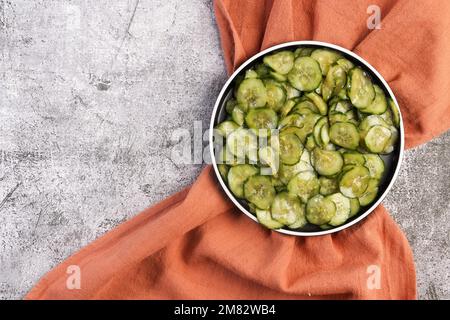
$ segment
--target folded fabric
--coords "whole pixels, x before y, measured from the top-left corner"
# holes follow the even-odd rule
[[[263,228],[239,212],[220,189],[212,169],[209,165],[203,171],[194,185],[150,208],[105,235],[69,258],[41,279],[25,298],[32,299],[318,299],[414,299],[416,295],[415,273],[412,255],[406,238],[381,205],[361,223],[336,234],[318,237],[303,238],[283,235]],[[450,127],[450,117],[448,112],[450,75],[449,70],[450,43],[444,31],[448,29],[450,18],[449,4],[443,1],[367,1],[246,0],[217,0],[214,5],[227,67],[230,72],[247,58],[262,49],[285,41],[314,39],[334,43],[353,50],[377,68],[390,84],[398,98],[405,122],[407,146],[417,145]],[[380,6],[383,19],[381,30],[367,30],[367,6],[374,3]],[[80,288],[75,288],[67,285],[71,266],[80,267]]]

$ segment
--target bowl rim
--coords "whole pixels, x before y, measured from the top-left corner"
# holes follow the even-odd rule
[[[294,41],[282,43],[268,48],[254,55],[241,64],[228,79],[222,88],[215,103],[210,122],[209,135],[209,142],[211,161],[218,181],[229,198],[239,210],[256,223],[260,224],[255,216],[241,205],[230,191],[221,177],[216,161],[214,151],[213,137],[214,121],[223,96],[238,74],[254,61],[271,52],[291,46],[306,46],[311,45],[325,47],[339,51],[351,56],[373,72],[373,73],[383,85],[396,105],[400,116],[399,130],[400,146],[399,155],[394,172],[385,190],[376,202],[375,202],[362,214],[357,217],[353,220],[340,226],[327,230],[306,232],[282,229],[274,229],[273,231],[288,235],[303,236],[320,236],[335,233],[350,227],[360,222],[376,209],[389,192],[398,176],[403,158],[404,148],[404,128],[402,114],[395,96],[387,82],[377,70],[364,59],[355,53],[347,49],[337,45],[321,41],[305,40],[303,41]]]

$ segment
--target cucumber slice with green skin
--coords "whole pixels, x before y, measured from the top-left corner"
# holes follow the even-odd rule
[[[391,131],[387,127],[377,125],[370,128],[367,133],[364,139],[365,145],[370,152],[377,153],[381,153],[386,147],[390,140],[391,136]]]
[[[291,110],[293,109],[296,104],[297,103],[293,100],[287,100],[284,105],[283,105],[279,111],[280,114],[282,118],[286,117]]]
[[[282,82],[281,84],[285,90],[286,94],[286,99],[291,99],[296,98],[301,96],[301,92],[298,90],[292,87],[292,86],[285,82]]]
[[[344,68],[338,65],[335,65],[330,67],[322,86],[322,96],[325,101],[328,101],[330,97],[337,95],[341,90],[345,88],[347,79],[347,74]]]
[[[343,173],[340,179],[339,186],[340,192],[345,196],[349,198],[357,198],[361,196],[366,192],[370,178],[371,180],[369,171],[366,167],[360,166],[356,166]]]
[[[217,154],[216,158],[216,162],[219,164],[225,164],[230,166],[234,166],[238,164],[244,164],[245,162],[245,157],[239,158],[238,158],[232,154],[229,150],[227,146],[224,146]]]
[[[328,147],[329,146],[335,147],[331,144],[330,143],[330,137],[329,132],[330,128],[327,121],[322,127],[320,133],[320,137],[323,144],[324,149],[329,150]]]
[[[239,198],[244,198],[244,184],[247,179],[252,176],[258,174],[259,170],[255,167],[251,165],[245,164],[241,164],[243,165],[238,165],[231,167],[228,173],[227,179],[229,188],[234,195]]]
[[[304,95],[308,98],[315,104],[321,115],[326,115],[328,111],[328,107],[324,100],[323,100],[321,96],[314,92],[310,92]]]
[[[233,110],[231,114],[233,121],[240,126],[241,126],[244,124],[245,118],[245,112],[241,109],[239,105],[236,105]]]
[[[351,198],[350,201],[350,213],[349,218],[350,218],[354,216],[359,212],[360,208],[360,204],[358,198]]]
[[[392,120],[394,125],[398,128],[400,124],[400,117],[399,108],[390,97],[388,100],[388,102],[389,106],[392,113]]]
[[[300,51],[298,56],[310,56],[311,54],[314,50],[314,48],[310,48],[306,47],[307,48],[304,48]]]
[[[300,160],[299,162],[294,165],[290,165],[280,164],[280,166],[278,176],[284,185],[288,185],[289,181],[294,177],[301,172],[308,171],[314,172],[313,171],[313,169],[310,163],[305,161]]]
[[[371,104],[367,107],[360,110],[365,113],[375,114],[379,115],[384,113],[387,109],[387,103],[385,95],[383,90],[378,86],[374,84],[375,97]]]
[[[394,149],[395,143],[397,142],[399,134],[397,129],[393,126],[390,126],[389,128],[391,132],[391,137],[388,143],[382,152],[382,154],[386,154],[391,153]]]
[[[347,151],[343,153],[344,164],[347,165],[349,164],[362,166],[365,164],[366,160],[364,155],[360,153],[356,152],[347,152]]]
[[[330,129],[330,136],[331,142],[335,144],[344,148],[353,150],[358,148],[359,145],[360,135],[355,125],[351,123],[347,122],[337,122],[332,125]]]
[[[282,119],[279,123],[279,129],[283,129],[283,128],[292,126],[299,127],[299,128],[302,127],[302,124],[304,120],[305,115],[295,114],[296,113],[288,115]]]
[[[324,224],[319,226],[322,230],[328,230],[333,228],[334,227],[328,224]]]
[[[316,225],[323,225],[329,223],[336,213],[336,208],[335,204],[331,200],[326,198],[321,195],[316,195],[307,202],[306,211],[306,217],[309,222]]]
[[[257,72],[251,69],[249,70],[247,70],[245,74],[245,79],[257,79],[259,76]]]
[[[328,117],[330,125],[332,125],[336,123],[343,122],[349,122],[349,119],[347,115],[342,113],[331,113],[333,114],[329,114]]]
[[[305,109],[306,109],[310,111],[310,113],[320,113],[318,109],[314,103],[312,101],[308,100],[303,100],[305,101],[301,101],[295,105],[295,107],[290,111],[293,113],[297,113],[304,114],[298,111]]]
[[[250,108],[254,108],[265,107],[267,100],[267,94],[266,89],[263,82],[259,79],[255,79],[251,78],[252,79],[244,79],[240,84],[237,90],[236,97],[238,103],[246,106]]]
[[[303,135],[303,134],[302,130],[298,127],[292,126],[291,126],[283,128],[280,132],[280,135],[288,134],[295,134],[300,140]]]
[[[267,101],[267,106],[272,109],[276,111],[278,111],[284,104],[286,100],[286,93],[283,87],[278,83],[277,82],[268,80],[269,81],[264,81],[266,87]]]
[[[348,59],[342,58],[338,60],[337,59],[336,64],[342,67],[347,72],[354,68],[354,64],[350,61]]]
[[[333,51],[326,49],[317,49],[312,52],[310,56],[318,62],[323,75],[325,76],[328,72],[331,65],[332,65],[336,62],[341,58],[342,58],[341,55],[334,51]]]
[[[275,80],[279,82],[283,82],[287,81],[287,77],[286,76],[273,71],[270,71],[269,73],[271,77]]]
[[[392,117],[392,113],[390,109],[388,108],[384,113],[379,116],[389,125],[389,126],[394,125]]]
[[[304,171],[299,173],[290,180],[287,186],[289,193],[293,194],[297,196],[304,202],[305,202],[310,198],[319,193],[320,186],[319,181],[315,173],[311,171]]]
[[[279,153],[275,151],[272,147],[268,146],[261,148],[258,150],[259,159],[262,165],[268,166],[271,170],[271,175],[273,175],[277,174],[279,167]],[[261,174],[262,172],[263,168],[262,170],[261,168]]]
[[[330,104],[331,105],[329,114],[337,113],[340,113],[345,114],[352,109],[352,107],[349,101],[337,99]]]
[[[262,79],[265,78],[269,77],[270,74],[268,73],[271,71],[269,67],[263,63],[259,63],[255,68],[255,70],[258,75],[258,77]]]
[[[316,123],[320,119],[320,115],[314,114],[301,115],[297,114],[288,115],[288,116],[280,122],[279,128],[290,126],[294,126],[299,128],[296,134],[300,139],[302,143],[304,143],[307,135],[311,134]]]
[[[337,179],[333,178],[330,178],[322,176],[319,178],[320,188],[319,193],[325,196],[326,196],[330,195],[339,191],[339,185]]]
[[[326,117],[321,117],[316,123],[313,130],[313,134],[316,144],[320,146],[322,146],[325,144],[322,142],[321,135],[321,130],[324,125],[327,124],[327,120],[328,121]]]
[[[231,133],[239,128],[239,125],[233,121],[224,121],[216,126],[216,132],[220,134],[222,136],[226,138]]]
[[[363,109],[369,107],[373,101],[375,97],[375,91],[372,83],[370,79],[366,73],[361,69],[357,67],[350,70],[349,75],[349,87],[347,93],[352,103],[356,108]]]
[[[335,175],[341,171],[343,166],[343,159],[341,154],[337,151],[333,151],[323,150],[319,148],[315,148],[312,152],[312,159],[313,165],[315,169],[320,175],[329,176]]]
[[[336,212],[332,219],[327,223],[332,226],[337,226],[341,225],[346,222],[346,221],[349,217],[351,209],[350,208],[350,200],[341,193],[338,192],[333,194],[329,196],[327,196],[327,199],[331,200],[335,205],[336,209]]]
[[[294,66],[287,76],[288,80],[293,87],[301,91],[311,91],[317,88],[320,84],[322,80],[321,70],[318,63],[313,59],[309,57],[300,57],[295,59]]]
[[[225,108],[228,114],[231,114],[235,106],[238,104],[236,100],[235,99],[231,99],[226,102]]]
[[[315,150],[313,149],[317,147],[317,145],[315,141],[314,136],[311,134],[307,136],[305,144],[305,148],[310,151]]]
[[[375,179],[370,179],[366,192],[360,197],[358,199],[361,206],[366,206],[372,203],[375,199],[377,195],[378,191],[379,180]]]
[[[218,164],[218,169],[221,176],[225,182],[227,182],[227,178],[229,169],[230,167],[224,164]]]
[[[269,209],[275,197],[276,193],[274,186],[272,184],[271,178],[267,176],[253,175],[247,179],[247,180],[244,184],[244,195],[247,200],[255,205],[260,209]]]
[[[280,135],[279,139],[280,151],[280,157],[281,161],[285,164],[292,165],[299,161],[303,150],[303,146],[299,138],[295,134],[291,133],[284,133]]]
[[[286,192],[283,192],[276,195],[273,201],[271,208],[271,214],[273,219],[285,225],[301,224],[302,227],[306,222],[304,208],[299,199],[295,196]],[[304,220],[304,224],[303,222],[298,220]]]
[[[364,154],[363,156],[365,160],[364,166],[368,168],[369,169],[370,177],[379,180],[383,175],[385,169],[385,165],[384,162],[379,155],[375,154]]]
[[[256,135],[249,130],[244,128],[239,128],[228,135],[227,140],[227,147],[230,153],[235,156],[239,159],[245,158],[246,156],[250,159],[256,158],[257,153],[258,143]]]
[[[278,118],[277,113],[273,110],[269,108],[258,108],[256,109],[251,109],[247,114],[245,118],[245,122],[249,128],[257,130],[257,136],[267,136],[270,130],[277,128],[278,122]]]
[[[269,210],[264,210],[256,208],[255,211],[258,222],[263,225],[269,229],[278,229],[283,227],[283,224],[273,219]]]
[[[295,54],[290,51],[280,51],[280,52],[264,57],[263,62],[271,68],[276,72],[282,75],[288,74],[294,66],[294,55]]]

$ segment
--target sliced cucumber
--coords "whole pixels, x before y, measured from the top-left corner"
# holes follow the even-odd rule
[[[241,126],[244,124],[245,118],[245,113],[239,105],[236,105],[232,111],[231,115],[234,122],[240,126]]]
[[[258,152],[259,158],[260,161],[262,165],[267,166],[271,169],[271,174],[273,175],[277,173],[279,168],[279,152],[277,152],[270,146],[265,146],[267,147],[260,148]]]
[[[366,192],[370,178],[369,170],[365,167],[361,166],[354,166],[354,167],[343,173],[340,179],[339,186],[340,192],[345,196],[349,198],[357,198],[361,196]]]
[[[306,212],[306,217],[309,222],[316,225],[323,225],[329,223],[331,219],[335,216],[336,212],[336,207],[333,201],[324,197],[321,195],[317,195],[307,201]]]
[[[337,151],[333,151],[323,150],[319,148],[315,148],[312,152],[312,159],[313,165],[315,169],[320,175],[329,176],[335,175],[341,171],[343,166],[343,159],[341,154]]]
[[[307,223],[306,222],[304,208],[299,199],[295,196],[286,192],[281,192],[275,196],[271,208],[271,212],[272,218],[281,223],[287,225],[300,224],[300,227]]]
[[[273,79],[279,82],[283,82],[287,81],[287,77],[286,76],[276,72],[272,71],[270,71],[269,74],[272,78]]]
[[[336,64],[342,67],[347,72],[354,68],[354,64],[350,61],[348,59],[342,58],[338,60],[337,59]]]
[[[220,135],[224,137],[228,137],[228,135],[234,131],[239,128],[239,125],[233,121],[225,121],[217,125],[215,129],[217,130],[216,132],[220,134]]]
[[[257,154],[257,148],[258,146],[257,141],[257,137],[250,130],[243,128],[239,128],[228,135],[227,140],[227,147],[231,154],[241,159],[247,157],[251,159],[255,158]]]
[[[299,162],[294,165],[289,165],[281,164],[279,170],[279,178],[283,183],[283,184],[287,185],[291,179],[299,173],[301,172],[308,171],[313,171],[313,169],[310,163],[302,160],[299,161]]]
[[[237,101],[235,99],[231,99],[227,101],[225,105],[225,108],[228,114],[231,114],[234,108],[237,104]]]
[[[307,136],[305,144],[305,148],[310,151],[311,151],[318,146],[317,145],[315,141],[314,136],[311,134]]]
[[[312,101],[308,100],[303,100],[296,104],[294,108],[292,109],[292,113],[306,114],[307,113],[319,113],[319,111],[315,104]],[[300,112],[303,110],[307,110],[310,112]]]
[[[331,225],[332,226],[338,226],[344,223],[349,217],[351,209],[350,208],[350,200],[341,193],[338,192],[333,194],[329,196],[327,196],[327,199],[331,200],[335,205],[336,209],[336,212],[332,219],[327,223]]]
[[[286,93],[284,88],[278,83],[277,82],[268,80],[269,81],[264,81],[266,89],[267,101],[267,106],[272,109],[276,111],[278,111],[284,104],[286,100]]]
[[[394,149],[395,143],[397,142],[399,133],[398,134],[398,130],[393,126],[390,126],[389,128],[391,132],[391,136],[388,143],[387,144],[381,153],[386,154],[391,153]]]
[[[358,198],[351,198],[350,201],[350,213],[349,218],[350,218],[354,216],[359,212],[360,208],[360,204]]]
[[[323,83],[322,88],[322,96],[325,101],[328,101],[330,97],[338,95],[341,90],[345,88],[346,83],[347,79],[347,74],[344,68],[338,65],[333,65],[329,70]]]
[[[304,171],[299,173],[290,180],[287,187],[289,192],[297,196],[304,202],[305,202],[310,198],[319,193],[320,184],[318,179],[315,173],[311,171]]]
[[[339,191],[339,185],[337,179],[333,178],[329,178],[324,176],[319,177],[320,189],[319,193],[325,196],[330,195]]]
[[[293,100],[287,100],[284,105],[283,105],[279,111],[280,114],[282,118],[286,117],[291,110],[293,109],[296,104],[297,103]]]
[[[311,58],[315,59],[319,64],[323,75],[325,76],[328,72],[331,65],[333,64],[341,58],[341,55],[334,51],[333,51],[326,49],[315,49],[311,54]]]
[[[329,122],[328,121],[326,117],[321,117],[316,123],[313,130],[313,134],[315,141],[316,144],[320,146],[326,145],[324,144],[326,143],[322,142],[321,135],[321,131],[324,125],[325,125]]]
[[[278,229],[283,227],[283,224],[273,219],[269,210],[264,210],[256,208],[255,210],[257,219],[258,219],[258,222],[270,229]]]
[[[399,108],[390,97],[388,100],[388,102],[389,106],[392,113],[392,117],[393,123],[398,129],[400,122],[400,117]]]
[[[321,115],[326,115],[328,110],[328,107],[324,100],[323,100],[321,96],[314,92],[310,92],[304,95],[308,98],[315,104]]]
[[[321,72],[319,65],[315,60],[309,57],[300,57],[295,59],[294,66],[287,76],[290,83],[293,87],[299,90],[304,91],[311,91],[315,89],[319,86],[322,79]]]
[[[358,149],[360,136],[356,126],[354,124],[347,122],[337,122],[332,125],[330,129],[330,136],[331,142],[337,145],[347,149]]]
[[[246,164],[237,165],[230,168],[227,178],[230,189],[235,196],[239,198],[244,198],[244,184],[247,179],[252,176],[257,174],[260,171],[256,167]]]
[[[256,134],[263,137],[269,135],[270,130],[277,128],[278,122],[278,118],[277,113],[273,110],[269,108],[258,108],[256,109],[251,109],[248,113],[245,118],[245,122],[250,129],[256,129]]]
[[[247,200],[252,203],[256,206],[261,209],[269,209],[275,197],[276,193],[274,186],[272,184],[271,178],[267,176],[255,175],[251,175],[244,184],[244,195]]]
[[[375,97],[371,104],[367,107],[360,110],[365,113],[375,114],[379,115],[384,113],[387,109],[387,103],[385,95],[383,90],[378,86],[374,84]]]
[[[282,82],[281,84],[285,90],[286,94],[286,99],[291,99],[296,98],[301,96],[301,92],[298,90],[294,88],[286,82]]]
[[[280,152],[280,157],[281,161],[285,164],[292,165],[299,161],[303,150],[303,146],[299,138],[295,134],[291,133],[282,133],[279,138]]]
[[[259,76],[257,72],[251,69],[249,70],[247,70],[245,74],[245,79],[257,79]]]
[[[263,62],[271,68],[278,73],[282,75],[288,74],[294,66],[294,54],[290,51],[280,51],[280,52],[264,57]]]
[[[356,152],[344,152],[343,154],[344,164],[347,165],[349,164],[362,166],[365,164],[366,160],[363,154]]]
[[[379,180],[375,179],[370,179],[366,192],[361,196],[358,199],[361,206],[366,206],[372,203],[375,199],[377,195],[378,191]]]
[[[384,162],[379,155],[375,154],[364,154],[363,156],[365,160],[364,164],[369,170],[370,177],[379,180],[383,175],[385,169],[385,165]]]
[[[221,176],[225,182],[227,182],[227,178],[228,172],[230,167],[228,165],[224,164],[218,164],[218,169]]]
[[[370,152],[377,153],[381,153],[386,147],[390,140],[391,136],[391,131],[387,128],[383,126],[377,125],[370,128],[367,133],[364,139],[365,145]]]
[[[366,73],[360,68],[353,68],[349,73],[350,78],[349,83],[348,95],[351,101],[354,106],[361,109],[369,107],[374,99],[375,95],[375,91],[372,83],[370,79]]]
[[[239,104],[241,104],[250,108],[254,108],[265,107],[267,100],[267,94],[266,89],[263,82],[259,79],[249,78],[251,79],[244,79],[240,84],[237,91],[236,98]]]

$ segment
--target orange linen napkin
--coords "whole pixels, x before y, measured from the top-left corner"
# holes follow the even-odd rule
[[[220,189],[209,165],[203,171],[194,185],[150,208],[103,236],[68,259],[42,278],[25,298],[32,299],[263,299],[331,299],[336,298],[359,299],[414,299],[416,295],[415,273],[412,254],[406,239],[384,208],[380,206],[361,223],[336,234],[309,238],[287,236],[264,229],[239,212]],[[405,121],[407,145],[414,146],[450,128],[449,104],[450,100],[450,42],[445,32],[449,28],[450,4],[445,1],[365,1],[223,0],[217,0],[215,10],[229,73],[248,57],[266,47],[286,41],[314,39],[334,43],[355,51],[376,67],[391,85],[399,100]],[[366,24],[368,4],[380,5],[383,20],[381,30],[368,31]],[[80,289],[68,289],[67,284],[72,265],[80,267]]]

